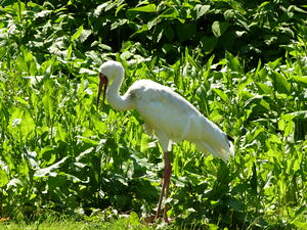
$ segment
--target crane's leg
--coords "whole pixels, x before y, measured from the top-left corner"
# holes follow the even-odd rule
[[[161,210],[161,206],[165,190],[165,185],[164,187],[165,183],[164,185],[164,179],[163,182],[162,189],[161,191],[159,200],[158,205],[158,207],[156,213],[155,219],[159,218]]]
[[[166,153],[165,154],[165,168],[164,183],[166,184],[165,187],[165,200],[167,200],[169,193],[169,188],[170,180],[172,171],[171,160],[170,162],[169,152],[168,152]],[[164,220],[168,223],[169,221],[167,215],[168,206],[169,205],[165,204],[163,215]]]
[[[165,164],[164,168],[163,181],[162,189],[159,200],[158,207],[155,218],[157,218],[160,216],[162,201],[165,194],[165,199],[167,199],[169,187],[170,180],[172,168],[171,169],[171,164],[169,156],[169,152],[164,152],[164,160]],[[165,221],[168,222],[168,219],[166,214],[167,210],[167,209],[165,206],[163,216]]]

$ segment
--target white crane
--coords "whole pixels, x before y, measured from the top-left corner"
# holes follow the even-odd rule
[[[181,96],[168,87],[162,85],[150,80],[139,80],[133,83],[132,85],[124,95],[120,95],[119,90],[124,78],[124,69],[120,62],[112,61],[107,61],[101,65],[99,76],[100,80],[97,101],[98,106],[102,88],[104,85],[103,102],[105,97],[114,109],[121,111],[135,109],[139,112],[145,123],[146,129],[152,131],[158,139],[164,153],[164,165],[163,183],[155,218],[159,218],[161,213],[161,206],[163,197],[167,198],[169,187],[172,168],[169,154],[172,148],[172,143],[184,140],[187,140],[195,144],[198,150],[207,153],[209,152],[226,162],[230,156],[234,156],[234,149],[229,137],[215,124],[202,115],[195,107]],[[168,208],[164,207],[163,218],[168,223],[168,218],[166,212]]]

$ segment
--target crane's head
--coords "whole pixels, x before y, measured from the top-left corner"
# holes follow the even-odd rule
[[[112,81],[117,77],[119,76],[123,76],[124,72],[124,69],[121,63],[118,63],[120,62],[110,60],[102,64],[99,69],[99,79],[100,79],[98,91],[97,101],[97,105],[98,107],[100,96],[103,88],[103,104],[104,102],[104,101],[107,89],[108,83]]]

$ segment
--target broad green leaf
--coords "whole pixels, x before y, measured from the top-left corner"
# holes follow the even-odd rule
[[[87,155],[88,157],[91,153],[92,155],[94,151],[94,147],[91,147],[82,152],[76,157],[76,161],[78,161],[78,162],[83,160],[83,162],[86,162],[88,160]]]
[[[73,46],[74,45],[70,44],[66,51],[66,59],[70,59],[72,55],[73,51]]]
[[[0,169],[0,188],[6,185],[8,185],[6,184],[10,181],[9,180],[8,176],[4,170]]]
[[[273,85],[276,91],[280,93],[284,93],[289,94],[290,92],[291,86],[290,84],[285,77],[281,74],[275,71],[269,76],[271,77],[273,81]]]
[[[79,140],[78,141],[88,144],[92,145],[96,145],[95,146],[100,144],[104,144],[106,140],[105,139],[101,139],[99,142],[90,138],[83,136],[77,136],[75,137]]]
[[[303,221],[299,221],[295,220],[292,222],[298,229],[307,229],[307,223]]]
[[[55,129],[56,127],[55,131],[56,135],[55,136],[55,140],[57,141],[61,141],[65,142],[66,138],[68,135],[66,131],[60,123],[57,123]]]
[[[264,1],[266,2],[261,3],[259,7],[260,8],[264,7],[269,4],[271,3],[268,1]]]
[[[11,112],[10,122],[9,129],[11,132],[11,133],[15,135],[15,138],[19,138],[24,139],[28,138],[28,134],[29,136],[35,129],[35,124],[29,112],[20,108],[14,108]]]
[[[255,82],[255,83],[259,89],[261,93],[266,94],[271,94],[272,92],[272,87],[269,86],[269,85],[259,82]]]
[[[150,140],[151,140],[148,135],[142,134],[141,138],[140,149],[141,152],[145,152],[150,146],[149,145]]]
[[[90,69],[84,68],[80,68],[79,73],[79,74],[94,75],[96,76],[97,74],[97,72]]]
[[[295,127],[295,123],[293,121],[294,116],[290,114],[283,114],[278,122],[278,128],[283,131],[284,131],[284,136],[288,136],[293,134],[294,132]]]
[[[164,18],[176,19],[180,21],[182,23],[184,22],[180,20],[183,20],[181,19],[180,19],[178,10],[175,8],[167,8],[164,12],[159,15],[159,17]]]
[[[25,159],[23,159],[18,163],[17,168],[17,169],[19,173],[22,177],[29,177],[30,167],[30,166],[27,160]]]
[[[267,110],[269,111],[270,109],[270,105],[266,100],[262,99],[261,99],[259,104]]]
[[[229,102],[229,99],[226,93],[225,93],[221,90],[217,88],[213,88],[213,91],[217,94],[218,94],[221,99],[225,102]]]
[[[22,56],[18,56],[16,59],[16,62],[15,62],[17,66],[19,71],[22,72],[24,72],[28,70],[28,66],[26,62]]]
[[[140,225],[140,223],[139,218],[137,213],[133,212],[130,213],[129,221],[132,225],[136,225],[134,226]]]
[[[114,21],[111,25],[111,30],[113,30],[118,28],[124,25],[129,23],[129,20],[125,19],[122,19]]]
[[[260,100],[261,101],[262,100],[264,96],[262,95],[255,95],[253,96],[247,100],[245,102],[244,107],[251,106],[258,104]]]
[[[124,7],[128,6],[126,5],[128,4],[124,3],[120,5],[116,8],[115,15],[116,16],[117,16],[119,12],[123,9],[124,9]]]
[[[82,24],[72,36],[71,39],[72,42],[78,39],[81,35],[84,29]]]
[[[303,83],[306,87],[307,83],[307,76],[292,76],[291,79],[292,79],[296,82],[299,83]]]
[[[213,224],[208,224],[209,228],[209,230],[218,230],[219,228],[217,225]],[[213,204],[213,203],[214,202],[210,203]]]
[[[277,67],[281,65],[282,60],[283,59],[279,58],[275,60],[266,64],[270,69],[276,69]]]
[[[235,15],[235,10],[233,9],[230,9],[226,10],[223,14],[226,21],[229,21],[233,19],[234,17],[235,19],[236,13]]]
[[[70,157],[67,156],[65,157],[59,161],[48,167],[39,169],[35,171],[34,176],[38,177],[51,176],[56,176],[57,174],[57,172],[54,172],[59,169],[64,162]]]
[[[204,15],[209,11],[210,7],[210,5],[205,5],[197,4],[194,8],[194,9],[196,12],[196,19],[198,19]]]
[[[242,72],[242,65],[237,57],[234,57],[230,52],[226,52],[226,58],[228,62],[228,64],[231,69],[231,70],[239,72]]]
[[[301,119],[306,119],[307,117],[307,110],[300,110],[302,111],[297,111],[289,113],[290,114],[285,114],[285,116],[289,116],[288,115],[291,117]]]
[[[229,26],[229,23],[226,22],[214,21],[212,25],[212,31],[214,35],[214,36],[218,38],[218,37],[222,36]]]
[[[80,43],[81,42],[85,42],[87,39],[92,33],[92,31],[90,30],[86,30],[84,29],[81,34],[79,38]]]
[[[51,97],[53,97],[49,94],[45,94],[42,99],[43,104],[45,112],[49,118],[53,117],[54,113],[54,103]]]
[[[154,4],[149,4],[145,6],[135,7],[137,8],[132,8],[128,9],[128,13],[129,11],[132,12],[142,12],[149,13],[153,13],[157,11],[156,9],[156,5]]]
[[[155,26],[161,21],[160,17],[157,17],[147,23],[147,25],[144,25],[142,26],[140,31],[143,32],[144,30],[147,31],[145,30],[150,30]]]

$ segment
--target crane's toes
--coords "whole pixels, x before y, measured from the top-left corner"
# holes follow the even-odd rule
[[[151,224],[164,222],[168,224],[172,222],[174,220],[172,219],[171,219],[166,216],[158,216],[158,217],[155,215],[152,215],[142,218],[142,221],[146,224]]]
[[[156,218],[156,216],[155,215],[151,215],[151,216],[144,217],[143,220],[146,224],[151,224],[155,222]]]
[[[165,222],[169,224],[169,223],[173,221],[173,219],[170,219],[167,214],[167,208],[165,208],[163,214],[163,218]]]
[[[169,224],[170,222],[169,218],[167,217],[165,217],[163,218],[165,222]]]

